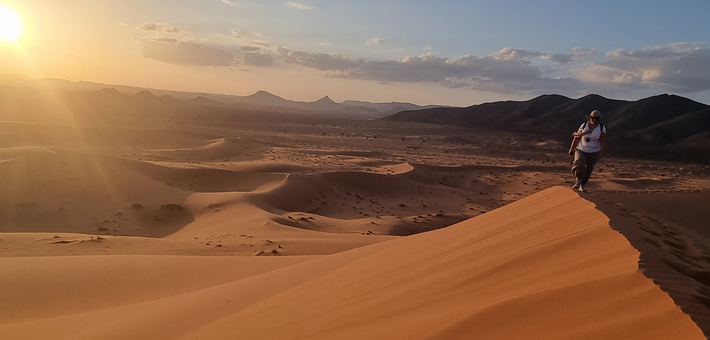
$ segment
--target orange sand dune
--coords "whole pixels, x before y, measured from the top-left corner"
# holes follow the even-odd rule
[[[19,279],[1,281],[0,290],[11,296],[23,296],[12,303],[36,307],[24,308],[22,319],[0,321],[0,339],[405,339],[704,339],[700,329],[675,305],[671,299],[638,270],[639,254],[623,236],[610,228],[609,219],[586,200],[566,188],[554,187],[488,213],[447,228],[397,239],[296,263],[257,263],[253,256],[241,264],[217,266],[220,273],[214,281],[198,279],[164,294],[143,285],[141,302],[123,303],[107,296],[125,293],[125,287],[108,284],[104,290],[71,291],[71,306],[81,306],[59,316],[56,304],[52,313],[35,306],[48,296],[39,292],[43,288],[34,277],[51,269],[21,258],[5,259],[4,267],[25,270]],[[66,265],[68,275],[78,280],[99,283],[118,273],[140,277],[146,266],[132,270],[130,265],[135,259],[120,257],[107,262],[100,271],[82,270],[81,261],[98,261],[93,258],[77,259],[59,258],[55,267]],[[154,283],[169,286],[184,275],[175,271]],[[219,270],[239,271],[242,265],[252,269],[230,278]],[[53,297],[52,302],[61,303],[66,299]]]

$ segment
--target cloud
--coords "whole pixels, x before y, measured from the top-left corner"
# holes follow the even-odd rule
[[[584,90],[584,86],[579,80],[571,78],[556,78],[544,77],[539,69],[533,66],[518,53],[518,57],[503,57],[499,55],[481,58],[471,55],[454,58],[441,58],[430,53],[419,56],[408,56],[400,60],[380,61],[370,61],[323,53],[315,54],[278,48],[277,53],[283,62],[326,72],[325,76],[330,77],[376,81],[386,83],[419,83],[428,82],[447,87],[467,87],[478,90],[502,93],[527,93],[536,94],[553,92],[558,93],[576,94]],[[509,56],[515,54],[510,50]]]
[[[574,60],[574,56],[570,54],[566,53],[562,53],[564,54],[552,54],[547,56],[543,56],[542,58],[548,60],[549,60],[556,64],[568,64]]]
[[[264,48],[270,48],[271,46],[271,45],[265,42],[261,41],[251,41],[248,43],[260,46]]]
[[[490,56],[495,59],[500,60],[527,60],[534,57],[540,57],[544,55],[543,53],[531,51],[528,51],[520,49],[514,49],[505,47],[501,50],[497,52],[492,53]]]
[[[238,29],[232,29],[231,31],[230,29],[231,37],[232,37],[239,40],[250,39],[262,39],[265,37],[263,34],[256,32],[248,30]]]
[[[576,47],[561,53],[551,53],[509,48],[504,48],[487,56],[467,55],[447,58],[428,53],[417,56],[407,56],[399,60],[369,60],[328,53],[312,53],[250,42],[250,46],[242,46],[244,65],[271,67],[279,64],[297,66],[318,71],[323,77],[372,81],[385,84],[398,83],[430,83],[449,88],[467,88],[504,94],[534,94],[557,93],[570,96],[582,95],[592,92],[608,95],[616,95],[638,90],[660,90],[683,93],[710,90],[710,49],[695,44],[681,43],[630,50],[620,49],[600,55],[596,50]],[[233,36],[248,36],[251,31],[235,30]],[[596,64],[584,60],[591,56],[596,56]],[[540,65],[540,59],[548,61],[553,65]]]
[[[245,65],[257,66],[268,67],[273,66],[274,62],[273,58],[269,54],[248,52],[243,55]]]
[[[710,50],[691,43],[675,43],[669,45],[649,47],[638,50],[630,50],[620,49],[607,53],[608,60],[591,66],[580,73],[582,77],[591,81],[611,83],[630,90],[653,87],[672,92],[686,93],[710,90]]]
[[[323,71],[338,71],[343,72],[356,67],[365,61],[361,59],[353,59],[341,56],[324,53],[314,54],[310,54],[306,52],[289,50],[285,48],[279,47],[275,50],[285,63],[297,65]]]
[[[205,46],[192,42],[180,42],[170,38],[158,38],[154,39],[138,38],[135,40],[141,49],[141,55],[146,58],[152,59],[175,64],[197,66],[229,66],[233,65],[235,61],[232,53],[216,48]]]
[[[529,60],[535,58],[539,58],[550,61],[556,64],[561,65],[568,64],[579,60],[587,56],[597,54],[594,49],[582,49],[576,47],[564,53],[553,54],[544,52],[530,51],[522,49],[515,49],[507,47],[493,53],[489,57],[500,60]]]
[[[299,2],[287,2],[286,4],[290,7],[299,9],[310,10],[314,8]]]
[[[177,43],[180,41],[176,39],[171,37],[158,37],[156,38],[152,38],[150,39],[151,41],[160,42],[173,43]]]
[[[172,26],[168,25],[165,23],[157,23],[147,22],[137,27],[137,29],[147,31],[153,31],[172,34],[188,34],[190,33],[186,27]]]
[[[263,48],[256,46],[242,46],[241,45],[240,50],[249,52],[253,52],[261,50]]]
[[[568,53],[572,55],[576,58],[581,58],[594,55],[598,55],[596,49],[582,48],[575,47],[571,49],[570,49]]]
[[[563,65],[579,61],[585,57],[593,55],[598,55],[595,49],[583,49],[575,47],[570,50],[566,53],[554,54],[547,54],[540,57],[543,59],[549,60],[558,65]]]
[[[221,0],[222,3],[232,6],[238,6],[239,4],[238,2],[225,0]]]
[[[387,41],[384,39],[379,37],[375,37],[366,41],[366,44],[369,45],[376,45],[385,43]]]

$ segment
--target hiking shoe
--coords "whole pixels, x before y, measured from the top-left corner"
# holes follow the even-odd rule
[[[585,190],[583,186],[584,185],[579,185],[578,190],[581,192],[585,192]]]

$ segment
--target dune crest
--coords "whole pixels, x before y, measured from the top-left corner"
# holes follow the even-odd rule
[[[222,160],[228,158],[234,160],[243,160],[258,159],[262,158],[263,151],[269,149],[270,147],[259,142],[246,138],[222,138],[211,141],[209,144],[200,147],[168,150],[157,150],[149,151],[148,156],[154,156],[162,159],[195,160],[199,161]]]

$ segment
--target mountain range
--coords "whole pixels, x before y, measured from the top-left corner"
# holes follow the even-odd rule
[[[6,75],[0,77],[0,86],[21,87],[39,89],[46,89],[65,90],[86,93],[102,90],[107,88],[111,88],[125,95],[133,95],[147,92],[159,97],[169,96],[175,99],[196,104],[236,108],[257,108],[285,110],[295,110],[299,112],[324,113],[347,117],[370,118],[381,118],[405,110],[410,110],[443,107],[439,105],[420,106],[415,104],[395,102],[387,103],[376,103],[348,100],[338,104],[327,96],[313,102],[305,102],[289,100],[265,91],[259,91],[251,95],[243,96],[196,92],[189,92],[165,90],[87,82],[75,82],[59,79],[37,79],[19,78]]]
[[[68,119],[97,126],[148,124],[164,124],[167,120],[194,119],[195,115],[202,115],[204,119],[212,114],[228,115],[270,111],[299,114],[313,114],[364,119],[382,119],[392,122],[412,122],[451,125],[475,129],[530,134],[531,138],[542,137],[568,143],[572,132],[576,130],[592,110],[600,110],[603,114],[602,123],[607,127],[610,150],[614,153],[645,158],[653,157],[704,162],[710,163],[710,106],[680,96],[664,94],[633,101],[610,99],[594,94],[575,99],[559,95],[544,95],[525,101],[501,101],[463,107],[423,106],[407,103],[374,103],[359,101],[345,101],[339,104],[326,96],[314,102],[300,102],[288,100],[265,91],[260,91],[248,96],[156,90],[96,83],[46,79],[7,79],[0,76],[0,120],[63,124]]]
[[[683,157],[710,159],[710,106],[675,95],[662,94],[635,101],[629,101],[609,99],[595,94],[591,94],[578,99],[573,99],[559,95],[543,95],[527,101],[504,101],[488,103],[461,108],[434,108],[399,112],[383,119],[390,121],[427,123],[462,126],[477,129],[535,134],[566,142],[570,141],[572,133],[586,120],[586,116],[593,110],[600,110],[603,114],[602,122],[607,129],[608,140],[615,150],[628,155],[672,157],[680,156],[677,151],[682,151]]]

